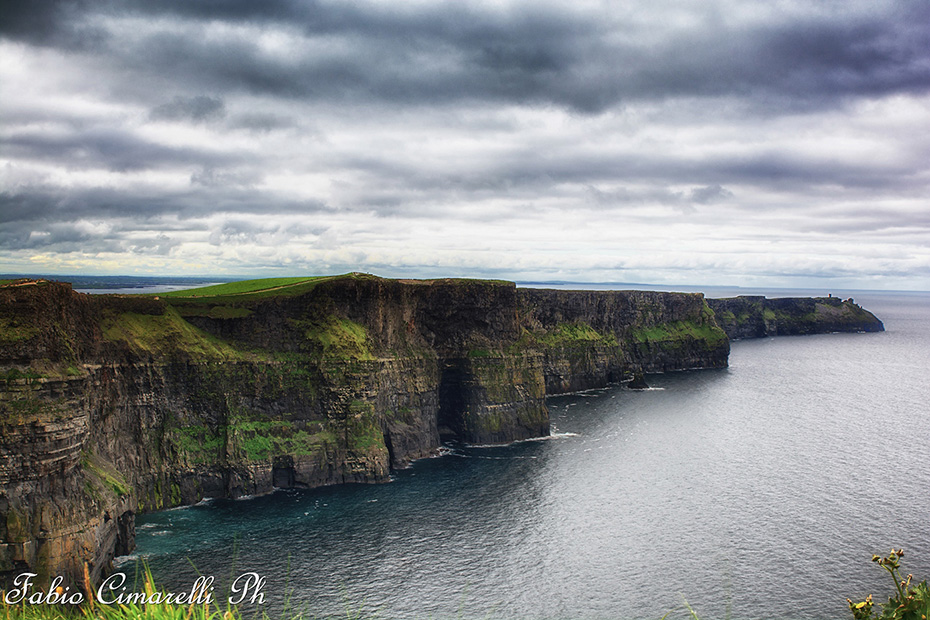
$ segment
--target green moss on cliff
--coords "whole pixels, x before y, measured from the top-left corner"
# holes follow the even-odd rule
[[[216,463],[220,461],[225,447],[225,436],[216,432],[205,426],[196,425],[174,428],[168,433],[167,438],[178,455],[184,459],[188,464],[205,464]]]
[[[27,391],[14,394],[12,398],[0,400],[0,424],[20,425],[35,421],[45,421],[60,420],[74,414],[73,405],[66,398],[46,399],[40,398],[34,390]]]
[[[12,385],[18,383],[23,383],[31,386],[37,384],[45,375],[32,368],[18,369],[20,368],[12,368],[5,371],[0,371],[0,386]]]
[[[349,451],[358,453],[379,452],[387,452],[384,437],[374,405],[366,401],[356,400],[349,404],[349,414],[346,419],[345,436],[346,447]]]
[[[230,361],[243,359],[244,353],[225,342],[197,328],[184,320],[175,308],[167,307],[163,314],[142,314],[131,312],[105,315],[102,324],[103,336],[108,340],[125,342],[131,350],[137,353],[167,358],[180,357],[188,357],[199,360],[223,360]]]
[[[238,419],[226,428],[229,439],[230,453],[240,455],[249,461],[264,461],[280,455],[303,456],[319,455],[335,449],[337,441],[335,435],[325,422],[302,424],[286,420],[250,420]]]
[[[708,322],[699,323],[692,321],[674,321],[651,326],[634,328],[631,333],[633,340],[637,343],[661,342],[666,343],[682,343],[689,340],[704,340],[708,346],[715,346],[726,340],[726,334],[717,326]]]
[[[293,319],[291,323],[302,329],[305,337],[308,350],[315,356],[322,359],[370,361],[376,359],[370,348],[371,344],[365,327],[350,320],[331,315],[319,320],[305,320]]]
[[[131,494],[131,486],[112,464],[92,452],[82,452],[81,463],[85,472],[91,476],[90,480],[98,489],[102,488],[120,497]]]
[[[615,335],[611,333],[601,333],[586,323],[582,322],[564,322],[546,330],[531,331],[524,329],[519,339],[506,349],[508,353],[519,354],[528,349],[542,350],[558,348],[568,348],[585,347],[593,345],[618,346],[618,341]]]
[[[613,334],[602,334],[586,323],[578,322],[574,323],[560,323],[553,329],[536,337],[542,344],[553,347],[566,346],[596,342],[608,345],[617,345],[617,340]]]
[[[28,340],[33,338],[38,335],[40,330],[37,326],[26,324],[16,317],[6,317],[0,316],[0,346],[12,344]]]
[[[195,303],[188,304],[174,303],[171,305],[176,308],[180,316],[185,317],[204,317],[212,319],[229,319],[244,318],[249,316],[254,312],[250,309],[231,305],[215,305]]]
[[[31,537],[31,533],[28,527],[28,520],[15,509],[11,508],[6,512],[6,521],[5,525],[6,531],[5,537],[7,542],[21,542],[27,540]]]

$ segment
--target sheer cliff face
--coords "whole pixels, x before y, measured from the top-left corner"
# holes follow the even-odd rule
[[[797,335],[842,332],[873,332],[884,331],[883,323],[870,312],[860,307],[851,299],[843,300],[834,297],[818,298],[780,298],[770,299],[760,296],[742,296],[734,298],[708,299],[708,303],[715,313],[717,321],[731,339],[757,338],[781,335]]]
[[[81,574],[85,563],[97,579],[115,555],[133,548],[133,514],[217,497],[264,493],[275,487],[309,487],[335,483],[387,481],[390,470],[434,452],[445,438],[479,443],[502,442],[549,434],[546,394],[598,387],[629,379],[637,372],[725,366],[729,344],[700,295],[630,292],[519,291],[510,283],[459,280],[397,281],[354,275],[319,280],[271,294],[178,298],[91,296],[74,293],[69,285],[45,282],[0,286],[0,577],[7,579],[27,568],[44,576]]]

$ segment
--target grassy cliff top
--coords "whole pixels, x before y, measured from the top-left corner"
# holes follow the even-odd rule
[[[293,296],[308,292],[321,282],[344,280],[389,280],[375,275],[355,272],[347,274],[326,276],[311,276],[253,279],[163,293],[157,295],[170,301],[224,303],[244,301],[277,296]],[[459,278],[417,280],[409,279],[399,279],[394,281],[412,285],[456,284],[466,285],[479,283],[483,284],[515,286],[512,282],[500,280],[486,280]]]
[[[247,296],[261,297],[280,294],[284,295],[302,292],[321,280],[330,278],[333,276],[315,276],[311,277],[293,277],[246,280],[182,290],[159,294],[160,297],[169,298],[205,298]]]

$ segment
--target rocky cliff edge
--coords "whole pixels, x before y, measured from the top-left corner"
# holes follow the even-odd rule
[[[194,503],[206,497],[231,497],[268,492],[276,487],[311,487],[335,483],[387,481],[390,471],[433,452],[447,439],[478,443],[503,442],[549,434],[545,395],[622,383],[643,372],[726,366],[729,342],[700,294],[523,290],[508,282],[465,280],[388,280],[363,274],[290,280],[284,283],[240,283],[158,296],[91,296],[74,292],[66,282],[18,281],[0,284],[0,581],[29,569],[45,580],[60,574],[72,580],[87,568],[95,581],[110,568],[112,558],[134,548],[134,516],[141,512]]]

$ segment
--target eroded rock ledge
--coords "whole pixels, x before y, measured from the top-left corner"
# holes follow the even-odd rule
[[[268,492],[275,487],[309,487],[348,482],[382,482],[392,470],[435,451],[446,438],[479,443],[502,442],[549,434],[545,396],[629,381],[636,373],[726,366],[730,343],[702,295],[632,291],[564,291],[519,289],[509,282],[465,280],[402,281],[354,274],[313,279],[271,290],[220,295],[192,292],[186,297],[92,296],[75,293],[66,282],[15,282],[0,286],[0,582],[28,569],[43,577],[80,575],[86,562],[94,580],[108,570],[113,557],[134,547],[134,516],[140,512],[194,503],[205,497],[231,497]]]

